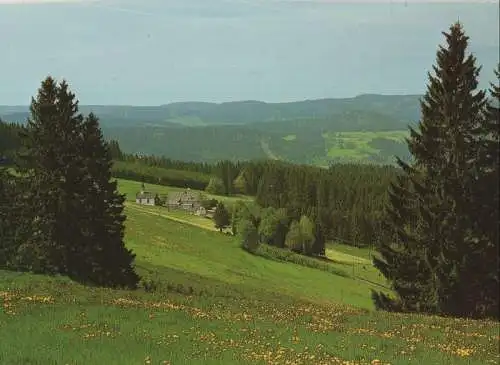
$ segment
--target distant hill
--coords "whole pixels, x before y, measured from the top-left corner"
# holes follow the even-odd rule
[[[136,126],[146,124],[152,124],[159,125],[172,123],[192,125],[249,124],[305,118],[327,118],[333,115],[351,111],[366,111],[380,113],[400,120],[406,123],[417,120],[419,116],[419,95],[397,95],[391,96],[366,94],[352,98],[311,100],[283,103],[268,103],[257,101],[246,101],[219,103],[187,102],[169,104],[158,106],[142,106],[84,105],[80,106],[81,111],[86,114],[92,111],[101,118],[103,125],[110,126]],[[0,106],[0,117],[6,120],[18,122],[25,122],[29,110],[27,106]]]
[[[333,162],[358,162],[389,163],[393,162],[393,153],[407,155],[407,150],[401,137],[409,124],[419,120],[420,107],[418,95],[395,95],[391,96],[366,94],[352,98],[311,100],[283,103],[268,103],[257,101],[245,101],[221,103],[186,102],[155,106],[103,106],[83,105],[79,108],[84,115],[93,112],[100,118],[105,136],[118,140],[124,151],[131,153],[142,153],[164,155],[174,159],[212,162],[222,159],[245,160],[259,158],[281,159],[298,163],[307,163],[325,166]],[[0,106],[0,118],[8,121],[24,123],[29,115],[29,108],[25,106]],[[395,132],[398,138],[388,132]]]

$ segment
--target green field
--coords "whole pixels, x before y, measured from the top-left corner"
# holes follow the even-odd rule
[[[399,149],[405,149],[404,138],[408,136],[408,132],[404,130],[399,131],[387,131],[371,132],[367,131],[359,132],[330,132],[322,134],[325,140],[327,159],[350,162],[360,162],[373,160],[377,158],[381,160],[385,159],[389,161],[393,154],[400,154]],[[384,147],[372,144],[375,139],[380,143],[385,144]]]
[[[61,277],[50,277],[0,271],[0,364],[13,365],[82,364],[388,364],[498,364],[499,326],[494,322],[449,319],[427,316],[391,314],[373,311],[369,290],[377,286],[354,278],[294,264],[278,262],[249,254],[239,247],[238,238],[180,222],[158,215],[157,208],[138,207],[130,201],[126,209],[126,244],[137,254],[136,265],[144,280],[141,288],[135,292],[84,287]],[[345,264],[333,264],[349,273],[353,262],[368,266],[370,252],[333,244],[334,254]],[[131,197],[141,184],[120,180],[120,188]]]
[[[284,137],[283,136],[283,140],[288,141],[293,141],[297,139],[297,136],[293,134],[289,135],[288,135]]]

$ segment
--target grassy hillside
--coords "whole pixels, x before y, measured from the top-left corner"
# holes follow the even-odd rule
[[[366,132],[328,132],[323,135],[327,151],[327,160],[335,162],[361,162],[368,161],[386,163],[394,163],[394,155],[407,159],[409,158],[409,152],[405,143],[405,137],[409,136],[408,131],[392,131]]]
[[[286,263],[271,261],[243,252],[235,238],[176,222],[127,207],[126,244],[137,253],[137,267],[145,278],[144,289],[133,292],[83,287],[60,277],[53,278],[0,271],[0,326],[3,334],[0,344],[0,363],[9,365],[84,364],[315,364],[491,364],[498,362],[498,325],[491,322],[468,321],[409,315],[393,315],[369,311],[372,307],[369,295],[370,285],[323,271]]]

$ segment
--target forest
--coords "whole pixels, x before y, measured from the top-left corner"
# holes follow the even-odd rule
[[[408,154],[404,141],[387,138],[383,133],[375,136],[371,132],[405,131],[408,125],[418,120],[418,97],[399,95],[392,96],[374,95],[362,95],[354,98],[314,100],[289,103],[238,102],[217,104],[203,103],[179,103],[156,107],[98,106],[80,106],[83,112],[93,112],[100,116],[103,133],[107,139],[117,139],[124,152],[158,155],[180,160],[215,163],[230,156],[232,162],[268,158],[303,164],[310,164],[327,167],[332,163],[349,162],[380,164],[394,164],[394,150]],[[355,145],[350,148],[338,147],[334,154],[324,133],[330,132],[370,132],[363,137],[368,148]],[[29,112],[19,107],[0,107],[0,117],[13,122],[24,123]],[[374,139],[382,140],[386,143],[376,143]],[[295,138],[287,139],[291,134]],[[361,157],[358,152],[364,152]]]
[[[294,220],[304,214],[318,214],[318,224],[321,216],[321,229],[326,239],[362,246],[372,245],[387,235],[383,230],[380,224],[384,206],[387,201],[387,188],[397,174],[398,168],[390,166],[377,166],[358,164],[336,164],[327,169],[306,165],[298,165],[277,161],[263,160],[236,162],[225,160],[213,164],[189,162],[174,160],[165,157],[136,155],[123,153],[118,142],[113,140],[110,144],[110,149],[114,159],[114,163],[111,170],[114,177],[178,187],[187,187],[198,190],[205,190],[213,176],[221,180],[222,190],[217,192],[225,195],[242,194],[254,196],[261,207],[286,208]],[[2,123],[5,136],[14,136],[17,125]],[[15,138],[11,139],[10,152],[4,149],[2,153],[11,154],[16,142]]]

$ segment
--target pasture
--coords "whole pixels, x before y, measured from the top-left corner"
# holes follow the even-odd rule
[[[368,264],[369,251],[334,245],[338,262],[330,264],[339,269],[345,268],[345,276],[323,270],[267,259],[241,250],[237,238],[154,214],[154,208],[136,207],[128,203],[125,242],[136,254],[136,267],[143,278],[140,289],[131,291],[84,287],[65,278],[0,271],[0,364],[16,365],[81,364],[139,365],[144,364],[345,364],[454,364],[496,364],[499,360],[498,322],[464,320],[415,315],[392,314],[374,311],[369,291],[380,287],[350,276],[350,263]],[[121,191],[135,194],[138,183],[120,181]]]

